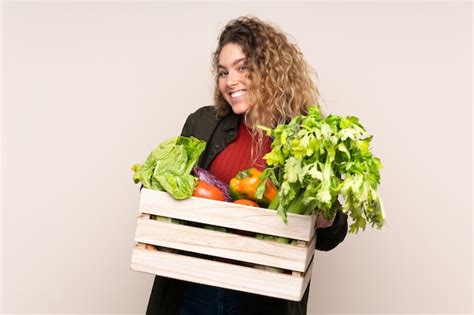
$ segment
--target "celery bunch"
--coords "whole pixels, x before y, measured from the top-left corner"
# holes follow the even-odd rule
[[[269,136],[273,137],[272,150],[264,156],[268,167],[263,173],[262,178],[270,177],[279,189],[276,201],[269,207],[277,210],[282,219],[287,222],[287,212],[311,214],[317,214],[320,210],[327,219],[331,218],[341,206],[342,211],[349,214],[353,222],[350,226],[349,232],[357,233],[360,229],[364,230],[368,221],[372,227],[381,228],[385,221],[382,200],[377,190],[380,179],[381,160],[371,154],[370,147],[372,136],[368,135],[357,117],[352,116],[344,117],[333,115],[322,117],[318,106],[311,106],[307,115],[301,115],[292,119],[290,123],[279,125],[273,129],[258,126],[266,131]],[[262,187],[258,187],[257,194],[261,193]]]

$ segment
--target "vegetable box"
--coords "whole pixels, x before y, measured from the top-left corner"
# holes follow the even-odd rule
[[[193,282],[296,301],[301,300],[311,277],[316,237],[314,228],[315,216],[288,214],[288,224],[283,223],[276,211],[232,203],[194,197],[178,201],[165,192],[143,188],[141,192],[135,239],[136,244],[133,250],[130,269],[138,271]],[[287,244],[255,237],[256,233],[289,238],[294,241]]]

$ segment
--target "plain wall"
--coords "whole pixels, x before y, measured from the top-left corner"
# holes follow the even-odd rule
[[[369,133],[374,135],[373,151],[384,163],[380,192],[384,200],[388,223],[382,230],[369,229],[356,235],[350,235],[333,251],[316,253],[308,314],[472,313],[472,45],[472,4],[467,2],[395,2],[239,3],[194,3],[108,2],[66,3],[30,2],[4,2],[2,10],[2,210],[1,236],[2,242],[1,313],[144,313],[154,276],[129,270],[140,188],[132,182],[131,164],[142,162],[157,144],[178,134],[188,114],[201,106],[212,104],[211,56],[219,32],[228,20],[246,14],[253,14],[278,25],[293,38],[319,76],[319,86],[328,112],[359,117]]]

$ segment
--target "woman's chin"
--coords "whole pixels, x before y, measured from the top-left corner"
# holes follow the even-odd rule
[[[238,115],[246,113],[248,111],[249,107],[246,103],[242,102],[241,104],[240,102],[236,104],[230,104],[231,107],[233,112]]]

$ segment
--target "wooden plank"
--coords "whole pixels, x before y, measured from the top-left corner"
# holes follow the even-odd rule
[[[240,235],[209,230],[202,228],[195,227],[153,220],[138,219],[135,238],[135,242],[150,244],[187,251],[264,265],[304,272],[307,268],[311,258],[314,253],[314,242],[305,245],[311,245],[303,247],[289,244],[283,244],[271,241],[259,240],[253,237],[249,237]]]
[[[312,255],[307,255],[306,258],[305,265],[307,266],[311,264],[314,260],[314,254],[316,243],[317,238],[317,234],[316,232],[313,238],[309,244],[307,248],[313,251],[311,254]]]
[[[284,223],[275,211],[261,208],[246,206],[228,202],[224,202],[202,198],[194,197],[178,201],[165,192],[158,191],[147,189],[141,189],[140,212],[195,222],[203,223],[242,230],[261,233],[306,241],[310,241],[314,235],[315,216],[300,215],[288,213],[288,224]]]
[[[308,268],[304,274],[303,277],[304,277],[303,282],[302,288],[303,288],[300,294],[301,295],[299,299],[300,301],[312,277],[312,270],[314,262],[314,255],[312,260],[311,258],[311,261]]]
[[[132,255],[131,269],[134,270],[177,279],[253,293],[296,301],[300,301],[311,276],[312,268],[312,262],[310,265],[304,277],[300,277],[225,263],[221,262],[198,258],[157,251],[151,251],[135,248]]]

